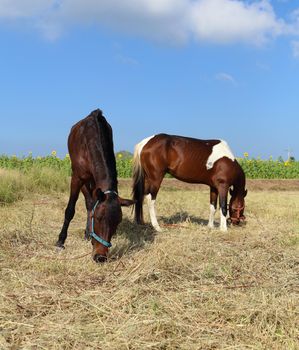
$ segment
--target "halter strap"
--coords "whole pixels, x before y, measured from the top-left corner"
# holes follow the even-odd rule
[[[242,220],[244,220],[247,218],[243,215],[244,216],[240,216],[241,209],[242,210],[246,207],[244,206],[236,208],[231,208],[232,210],[237,212],[238,217],[234,218],[235,217],[230,217],[231,222],[238,222]]]
[[[234,208],[232,206],[231,210],[236,211],[239,213],[239,212],[245,208],[245,206],[240,207]]]
[[[89,236],[94,238],[96,240],[103,245],[108,248],[109,248],[113,245],[111,243],[105,240],[101,237],[95,233],[94,228],[94,213],[96,208],[99,203],[99,200],[97,200],[92,210],[91,223],[91,231],[89,234]],[[118,195],[118,193],[116,191],[112,190],[108,190],[104,191],[104,194],[109,194],[114,193],[112,194]]]
[[[112,190],[107,190],[102,193],[107,194],[108,194],[112,193],[118,196],[118,193],[116,191]]]

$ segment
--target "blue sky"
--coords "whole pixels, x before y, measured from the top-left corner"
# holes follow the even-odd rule
[[[124,150],[133,151],[134,145],[142,139],[155,133],[164,132],[205,139],[218,138],[227,140],[236,156],[242,156],[245,151],[252,157],[287,156],[286,148],[290,148],[294,157],[299,160],[299,0],[253,1],[219,0],[0,0],[0,154],[23,156],[32,151],[34,156],[49,154],[54,149],[63,157],[67,152],[66,141],[71,126],[95,109],[100,107],[113,128],[115,151]]]

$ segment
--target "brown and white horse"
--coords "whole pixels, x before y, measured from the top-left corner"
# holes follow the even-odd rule
[[[136,201],[135,206],[135,219],[137,223],[143,224],[143,200],[145,195],[147,198],[151,222],[153,226],[157,231],[162,231],[157,220],[155,210],[155,201],[162,181],[165,174],[168,173],[179,180],[190,183],[207,184],[210,188],[210,213],[208,227],[214,227],[214,220],[217,204],[218,194],[219,196],[220,212],[220,228],[223,232],[227,230],[227,199],[228,191],[230,191],[231,197],[229,204],[229,221],[236,225],[246,220],[244,214],[245,203],[244,199],[247,193],[245,189],[245,176],[243,171],[226,142],[222,140],[201,140],[192,138],[163,134],[159,134],[147,138],[143,140],[135,146],[134,157],[133,184],[133,199]]]
[[[107,258],[108,249],[111,245],[110,241],[112,236],[116,231],[118,225],[122,219],[122,215],[121,206],[128,206],[133,204],[133,201],[120,198],[118,194],[116,164],[113,146],[112,128],[102,114],[102,111],[98,109],[72,127],[68,140],[68,146],[72,169],[71,187],[69,201],[65,212],[64,223],[58,238],[56,246],[64,249],[64,243],[67,237],[67,232],[70,222],[74,216],[75,212],[75,207],[80,191],[84,194],[87,213],[87,222],[85,235],[90,237],[93,247],[93,257],[96,262],[104,262]]]

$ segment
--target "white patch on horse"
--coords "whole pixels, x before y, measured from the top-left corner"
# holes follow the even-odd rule
[[[233,162],[235,159],[235,158],[233,154],[226,141],[222,140],[221,141],[221,142],[213,146],[212,152],[209,157],[206,164],[206,167],[208,170],[213,168],[215,162],[220,159],[224,157],[226,157],[232,160]]]
[[[159,225],[157,219],[155,211],[155,200],[152,200],[152,198],[151,194],[147,194],[149,195],[146,195],[148,207],[149,208],[149,212],[152,225],[155,229],[156,231],[161,232],[162,230]]]
[[[228,231],[227,230],[227,221],[225,216],[223,215],[222,210],[220,207],[220,230],[224,232]]]
[[[214,228],[214,220],[216,209],[213,204],[210,204],[210,213],[208,227],[210,228]]]
[[[151,139],[156,136],[154,135],[151,136],[146,138],[140,142],[135,146],[135,152],[134,152],[140,159],[140,155],[142,151],[142,150],[144,147],[149,141]]]

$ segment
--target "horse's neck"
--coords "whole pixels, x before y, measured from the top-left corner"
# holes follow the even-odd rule
[[[240,169],[239,175],[233,185],[234,187],[234,191],[237,197],[243,197],[245,190],[246,181],[245,179],[245,175],[242,169]]]
[[[103,191],[112,190],[117,192],[117,179],[109,175],[109,173],[107,173],[105,177],[104,174],[95,174],[94,177],[96,188],[101,188]]]
[[[106,190],[112,190],[117,192],[117,183],[116,170],[111,169],[107,166],[106,162],[100,162],[102,163],[94,166],[93,175],[94,180],[96,188],[100,188],[105,191]]]

